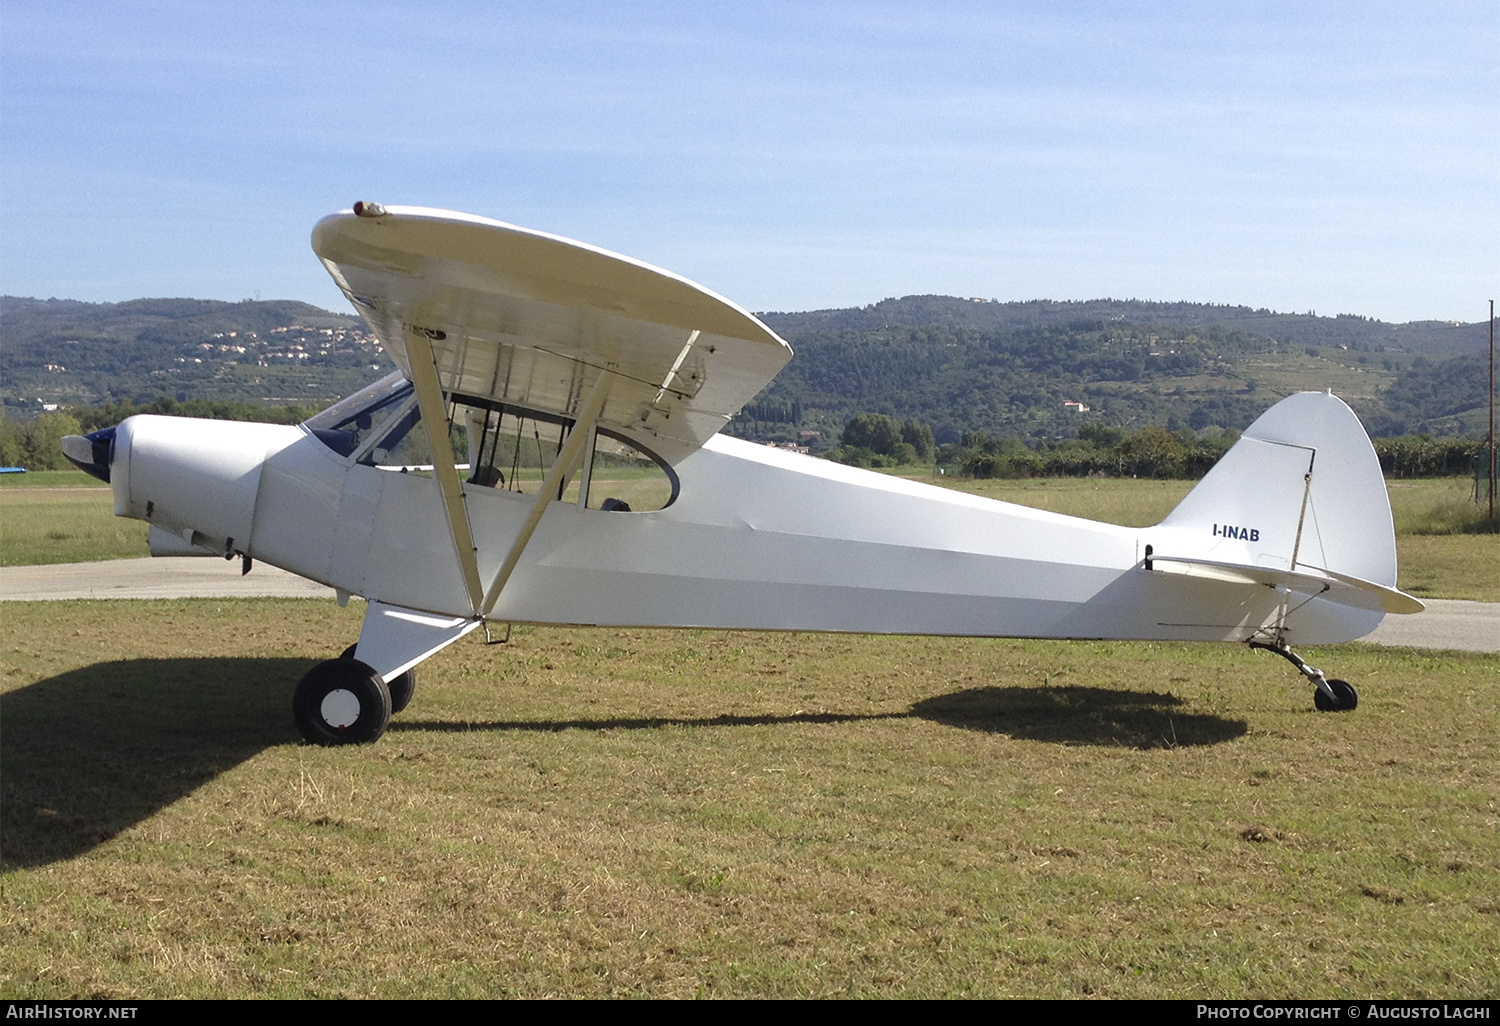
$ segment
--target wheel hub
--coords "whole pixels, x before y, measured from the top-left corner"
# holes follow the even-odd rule
[[[329,692],[323,699],[320,705],[320,714],[326,724],[334,729],[341,730],[346,729],[358,720],[360,713],[360,702],[357,696],[347,689],[336,689]]]

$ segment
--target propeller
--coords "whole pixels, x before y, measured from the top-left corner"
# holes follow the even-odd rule
[[[72,435],[65,436],[60,443],[65,457],[81,470],[105,482],[110,482],[110,465],[114,454],[115,427],[109,427],[84,436]]]

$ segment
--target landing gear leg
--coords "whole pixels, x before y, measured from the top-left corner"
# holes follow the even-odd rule
[[[1356,690],[1345,681],[1337,679],[1327,679],[1322,671],[1309,665],[1290,649],[1283,639],[1278,638],[1273,644],[1254,640],[1247,642],[1251,648],[1270,651],[1288,660],[1315,686],[1314,705],[1320,711],[1349,711],[1356,708],[1358,699]]]

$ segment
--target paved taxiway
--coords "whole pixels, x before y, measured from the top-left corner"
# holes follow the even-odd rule
[[[257,564],[248,575],[241,576],[240,562],[211,558],[146,558],[40,566],[0,568],[0,600],[119,599],[162,599],[208,597],[333,597],[333,590],[269,566]],[[1427,599],[1427,612],[1414,616],[1388,616],[1367,641],[1384,645],[1500,653],[1500,603]]]

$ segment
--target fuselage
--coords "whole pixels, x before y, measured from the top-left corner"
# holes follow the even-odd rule
[[[1284,591],[1152,573],[1146,551],[1164,528],[1127,528],[1052,514],[718,436],[675,465],[681,488],[671,505],[653,512],[610,512],[552,500],[488,617],[517,622],[1027,637],[1213,640],[1245,640],[1287,611]],[[335,451],[306,428],[141,416],[125,420],[116,431],[113,478],[117,510],[210,552],[246,555],[349,593],[394,606],[458,616],[473,615],[435,479],[364,464]],[[463,496],[482,580],[492,580],[533,507],[533,496],[469,485]],[[1307,601],[1286,620],[1287,634],[1301,644],[1345,640],[1373,630],[1380,613]]]

